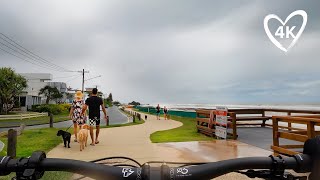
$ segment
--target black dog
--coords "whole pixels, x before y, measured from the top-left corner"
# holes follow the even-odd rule
[[[68,142],[68,148],[70,148],[70,144],[71,134],[68,132],[61,130],[59,130],[57,134],[57,136],[62,136],[64,142],[64,146],[65,148]]]

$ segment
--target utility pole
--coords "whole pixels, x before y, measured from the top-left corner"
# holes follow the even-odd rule
[[[79,71],[77,72],[82,73],[82,93],[84,93],[84,81],[85,83],[84,77],[85,73],[89,73],[89,71],[85,71],[84,69],[81,71]]]
[[[82,75],[83,76],[82,83],[82,94],[84,91],[84,74],[85,72],[83,68]]]

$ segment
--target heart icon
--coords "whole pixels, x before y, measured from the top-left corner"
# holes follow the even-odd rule
[[[277,15],[271,14],[267,15],[264,19],[264,28],[267,35],[274,45],[275,45],[280,49],[285,52],[288,52],[295,44],[300,37],[305,28],[305,27],[307,23],[307,14],[305,11],[301,10],[298,10],[293,12],[286,18],[287,19],[283,22]],[[297,34],[287,49],[276,39],[274,38],[273,33],[272,35],[268,26],[268,21],[271,19],[275,19],[279,21],[283,26],[293,17],[297,15],[301,15],[303,19],[303,22],[301,27]]]

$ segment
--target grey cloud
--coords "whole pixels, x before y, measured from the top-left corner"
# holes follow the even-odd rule
[[[74,70],[88,69],[91,77],[103,74],[103,78],[97,79],[87,82],[87,86],[99,85],[104,92],[113,92],[114,97],[125,102],[132,100],[136,100],[148,103],[164,102],[187,103],[210,103],[229,102],[266,101],[277,94],[282,94],[290,89],[295,89],[291,95],[286,96],[281,101],[289,100],[300,92],[301,97],[300,101],[313,101],[309,96],[317,90],[316,86],[310,91],[302,91],[303,81],[316,81],[319,77],[318,71],[319,63],[318,58],[320,54],[312,49],[319,46],[320,26],[318,22],[320,2],[316,1],[303,2],[299,1],[230,1],[226,2],[185,0],[175,1],[115,1],[33,1],[23,2],[13,1],[0,3],[0,23],[7,25],[2,27],[3,32],[38,54],[49,59],[55,63]],[[293,11],[299,9],[305,9],[310,17],[305,31],[296,45],[289,54],[285,55],[270,42],[263,29],[263,19],[267,14],[274,13],[284,18]],[[18,71],[29,72],[46,71],[6,55],[0,51],[0,66],[13,66]],[[81,78],[68,83],[74,87],[80,87]],[[51,72],[57,77],[71,75],[67,73]],[[285,85],[288,81],[296,86]]]

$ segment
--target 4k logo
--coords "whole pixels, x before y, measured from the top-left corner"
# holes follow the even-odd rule
[[[307,13],[302,10],[298,10],[293,12],[288,16],[284,22],[276,15],[272,14],[270,14],[264,18],[264,28],[267,35],[274,45],[275,45],[280,49],[285,52],[287,52],[293,47],[300,37],[305,28],[305,27],[307,23]],[[289,20],[296,15],[298,15],[302,16],[303,20],[302,24],[300,29],[296,35],[293,32],[296,27],[297,26],[291,26],[286,25]],[[271,33],[269,28],[268,23],[270,19],[275,19],[279,21],[282,25],[283,26],[279,26],[274,35]],[[293,39],[290,45],[286,48],[278,41],[274,36],[278,37],[282,39],[285,38],[290,39],[288,38],[293,38]]]

